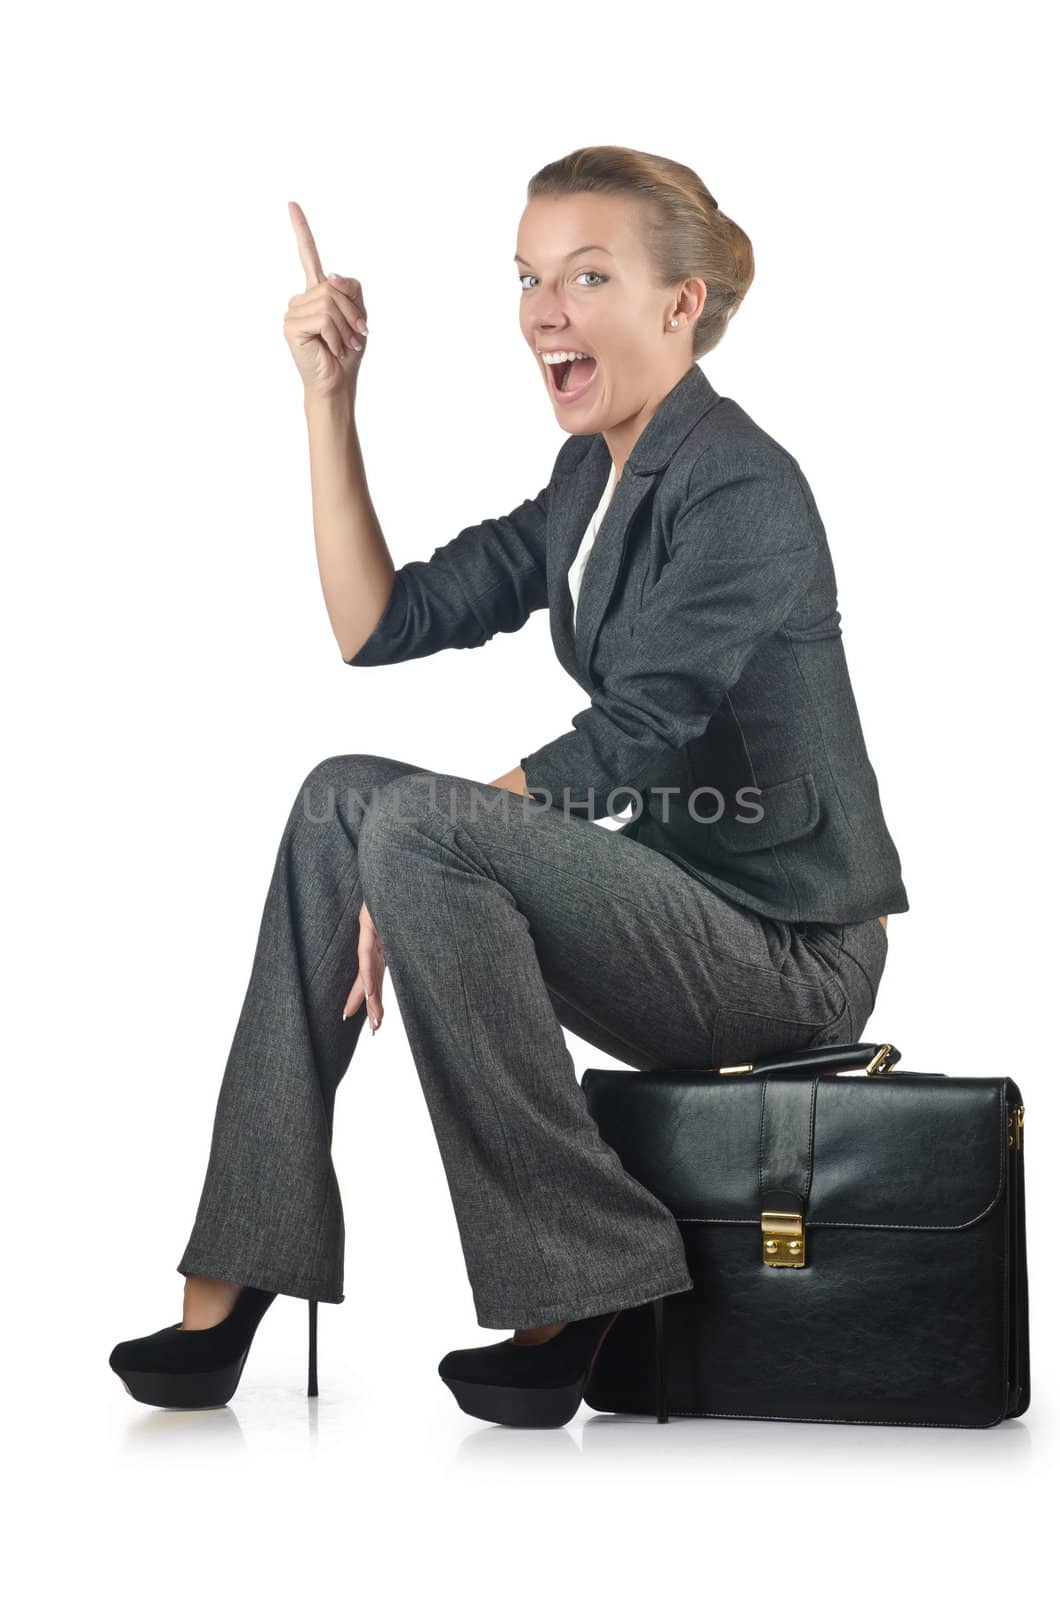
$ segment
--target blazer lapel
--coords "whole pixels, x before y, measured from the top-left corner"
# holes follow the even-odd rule
[[[639,507],[693,426],[720,397],[695,363],[660,403],[639,436],[621,474],[589,554],[580,586],[576,620],[569,585],[569,572],[610,474],[611,456],[603,433],[595,434],[577,466],[557,482],[550,515],[548,535],[548,574],[550,629],[556,654],[562,666],[590,694],[595,684],[590,669],[594,644],[621,571],[627,538]]]
[[[569,581],[570,571],[591,517],[604,491],[613,464],[603,434],[596,434],[575,470],[557,480],[550,516],[548,539],[548,576],[550,629],[556,654],[563,668],[587,690],[590,686],[575,650],[574,610]],[[584,622],[585,586],[594,563],[602,534],[614,521],[616,505],[626,481],[625,469],[618,482],[595,541],[579,593],[579,632]]]
[[[630,527],[640,505],[656,482],[653,474],[631,472],[627,461],[593,543],[584,570],[574,622],[575,657],[583,678],[591,683],[590,665],[593,647],[620,572]],[[596,437],[604,459],[603,483],[590,509],[590,515],[606,482],[611,460],[603,434]],[[583,537],[588,521],[587,515],[581,531]]]

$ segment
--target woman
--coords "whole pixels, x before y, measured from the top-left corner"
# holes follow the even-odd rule
[[[639,151],[595,146],[548,165],[531,180],[517,240],[521,327],[566,438],[546,488],[506,516],[478,524],[396,574],[368,494],[354,420],[356,382],[369,331],[359,281],[324,274],[305,216],[290,208],[308,286],[289,303],[284,332],[305,386],[317,555],[329,618],[345,662],[363,668],[481,644],[547,606],[558,658],[592,700],[571,727],[490,784],[367,754],[330,757],[307,774],[281,837],[249,985],[220,1091],[209,1162],[194,1227],[178,1268],[185,1277],[183,1322],[118,1346],[110,1360],[135,1398],[158,1404],[222,1404],[234,1391],[255,1327],[277,1292],[310,1300],[311,1393],[315,1393],[315,1303],[343,1301],[344,1222],[330,1151],[334,1098],[365,1023],[379,1027],[385,958],[443,1158],[480,1325],[515,1329],[510,1339],[446,1355],[438,1370],[466,1411],[500,1421],[542,1425],[570,1420],[595,1353],[620,1310],[693,1287],[675,1217],[624,1169],[588,1114],[562,1028],[637,1068],[708,1067],[770,1050],[857,1040],[873,1008],[887,953],[886,915],[909,907],[847,675],[828,542],[799,464],[734,402],[715,393],[696,361],[718,343],[754,276],[751,245],[689,168]],[[587,824],[629,809],[632,818],[617,831]]]

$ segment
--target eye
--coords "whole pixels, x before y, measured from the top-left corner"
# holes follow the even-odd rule
[[[589,275],[598,279],[603,283],[608,281],[606,276],[597,272],[592,269],[584,269],[576,275],[579,277]],[[524,280],[535,276],[532,274],[524,274],[519,277],[519,282],[521,287],[525,288]]]

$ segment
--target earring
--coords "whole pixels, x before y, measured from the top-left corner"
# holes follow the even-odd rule
[[[671,320],[670,325],[673,329],[679,326],[678,319],[675,318]]]

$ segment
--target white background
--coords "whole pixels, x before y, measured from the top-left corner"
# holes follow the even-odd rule
[[[1047,1538],[1045,1484],[1056,1441],[1056,1306],[1050,1248],[1055,973],[1053,831],[1056,269],[1044,6],[933,5],[267,7],[261,5],[26,7],[4,30],[4,467],[5,824],[7,1436],[27,1594],[93,1577],[114,1595],[457,1587],[467,1595],[764,1589],[775,1580],[824,1594],[1043,1592],[1032,1559]],[[538,1434],[481,1425],[459,1411],[435,1371],[446,1349],[502,1337],[477,1327],[443,1172],[389,982],[381,1033],[364,1037],[338,1096],[334,1153],[347,1215],[346,1302],[320,1308],[320,1401],[305,1399],[305,1302],[282,1297],[263,1323],[232,1407],[196,1415],[138,1407],[106,1365],[111,1345],[179,1319],[183,1281],[175,1271],[200,1193],[217,1090],[247,979],[279,831],[306,772],[328,754],[370,750],[489,781],[568,725],[585,701],[553,657],[545,612],[486,648],[371,672],[342,664],[315,571],[302,388],[281,333],[288,297],[304,288],[286,201],[304,206],[327,269],[362,278],[371,330],[357,401],[371,492],[395,562],[425,556],[464,526],[507,511],[545,484],[562,436],[518,325],[515,235],[531,173],[577,145],[610,141],[689,163],[754,243],[756,281],[705,373],[799,459],[830,534],[851,677],[912,909],[889,920],[890,958],[868,1037],[897,1041],[910,1068],[1016,1078],[1027,1106],[1033,1401],[1026,1416],[987,1431],[611,1418],[583,1409],[568,1429]],[[569,1037],[576,1066],[613,1063]]]

